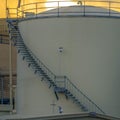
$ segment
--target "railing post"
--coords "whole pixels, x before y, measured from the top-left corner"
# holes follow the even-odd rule
[[[109,17],[111,13],[111,2],[109,0],[108,4],[109,2]]]
[[[59,16],[59,0],[58,2],[58,18]]]
[[[39,3],[36,3],[36,18],[37,16],[37,4]]]
[[[66,90],[66,76],[64,76],[64,87]]]
[[[85,0],[84,1],[84,12],[83,10],[84,14],[83,12],[84,16],[85,16]]]
[[[16,8],[17,14],[17,20],[18,18],[18,8]]]
[[[22,14],[21,12],[22,15],[22,19],[24,14],[23,6],[21,6],[21,8]]]
[[[13,41],[9,40],[9,80],[10,94],[10,104],[12,107],[13,103],[13,96],[12,91],[13,93],[12,84],[12,42]]]
[[[4,84],[2,77],[1,79],[1,104],[3,104],[4,94],[4,86],[3,88]]]
[[[6,17],[8,20],[9,16],[9,10],[10,9],[6,8]]]

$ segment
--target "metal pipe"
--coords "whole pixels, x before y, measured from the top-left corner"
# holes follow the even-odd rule
[[[9,83],[10,87],[10,105],[11,107],[13,103],[11,102],[13,101],[12,98],[13,97],[12,94],[12,43],[10,39],[9,42],[9,79],[10,85]],[[12,111],[11,110],[11,112],[12,112]]]
[[[2,96],[1,100],[1,104],[3,104],[4,96],[4,83],[2,78],[1,77],[2,87],[2,92],[1,96]]]
[[[19,8],[21,4],[21,0],[18,0],[18,6],[17,7]]]

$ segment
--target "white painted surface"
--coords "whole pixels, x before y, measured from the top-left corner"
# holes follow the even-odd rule
[[[41,79],[37,76],[35,75],[31,69],[29,69],[25,61],[22,61],[21,57],[19,55],[18,57],[18,72],[17,89],[17,112],[18,114],[22,114],[27,115],[25,114],[32,115],[46,115],[59,114],[58,106],[60,106],[62,107],[64,112],[62,113],[74,113],[79,112],[81,111],[79,107],[76,105],[70,100],[66,100],[66,97],[63,95],[59,95],[59,101],[57,101],[53,90],[49,88],[49,86],[45,81],[41,81]],[[54,108],[53,110],[53,106],[51,104],[54,102],[56,104]]]
[[[21,32],[26,44],[41,61],[51,70],[57,75],[61,74],[62,75],[67,75],[74,84],[78,87],[86,94],[99,106],[108,114],[113,116],[120,117],[120,95],[119,93],[120,89],[119,85],[120,73],[119,74],[120,66],[120,19],[101,18],[73,17],[71,18],[53,18],[39,19],[24,21],[19,24]],[[56,101],[53,91],[48,88],[47,84],[40,81],[40,78],[34,75],[33,71],[28,68],[26,63],[22,60],[20,56],[18,56],[18,87],[17,85],[18,93],[18,100],[17,107],[18,113],[25,114],[52,114],[52,109],[50,105],[54,99],[57,105],[61,105],[65,113],[73,112],[74,113],[80,110],[73,104],[65,99],[63,100],[64,97],[60,97],[60,101]],[[62,46],[64,50],[60,57],[58,52],[58,48]],[[56,115],[58,113],[55,111]]]

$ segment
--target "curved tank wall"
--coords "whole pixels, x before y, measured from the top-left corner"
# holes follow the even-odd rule
[[[40,60],[52,71],[57,75],[65,75],[79,88],[88,96],[109,115],[120,117],[120,95],[119,93],[120,89],[119,84],[120,86],[120,72],[119,74],[120,68],[120,19],[109,18],[85,17],[72,17],[70,18],[64,17],[60,18],[50,18],[38,19],[23,21],[19,23],[20,30],[23,37],[24,41],[27,45]],[[38,76],[34,75],[33,71],[28,68],[26,62],[24,62],[18,54],[18,75],[17,98],[17,109],[18,113],[25,114],[49,114],[53,113],[57,114],[57,106],[61,105],[64,109],[64,113],[80,112],[80,109],[74,104],[70,101],[65,99],[65,97],[61,95],[60,100],[57,102],[55,96],[52,90],[49,90],[48,86],[43,82],[41,82]],[[60,54],[58,50],[60,46],[63,47],[63,52]],[[56,105],[54,109],[52,108],[51,104],[53,100]]]

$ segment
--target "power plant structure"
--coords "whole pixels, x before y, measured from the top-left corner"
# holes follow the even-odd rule
[[[14,100],[11,92],[10,96],[11,100],[10,100],[7,111],[2,111],[3,115],[9,112],[11,113],[15,110],[17,115],[24,116],[28,115],[32,117],[41,116],[47,117],[43,119],[54,119],[48,116],[55,116],[55,119],[66,119],[67,117],[70,119],[80,119],[81,117],[90,117],[104,119],[120,119],[120,109],[119,80],[120,76],[119,71],[120,67],[119,63],[120,57],[119,51],[120,47],[120,3],[113,1],[65,1],[48,1],[46,2],[35,2],[21,5],[19,2],[19,8],[7,8],[7,15],[8,31],[10,39],[10,46],[14,45],[17,49],[17,85]],[[82,116],[78,117],[78,114]],[[73,114],[74,118],[71,117]]]

